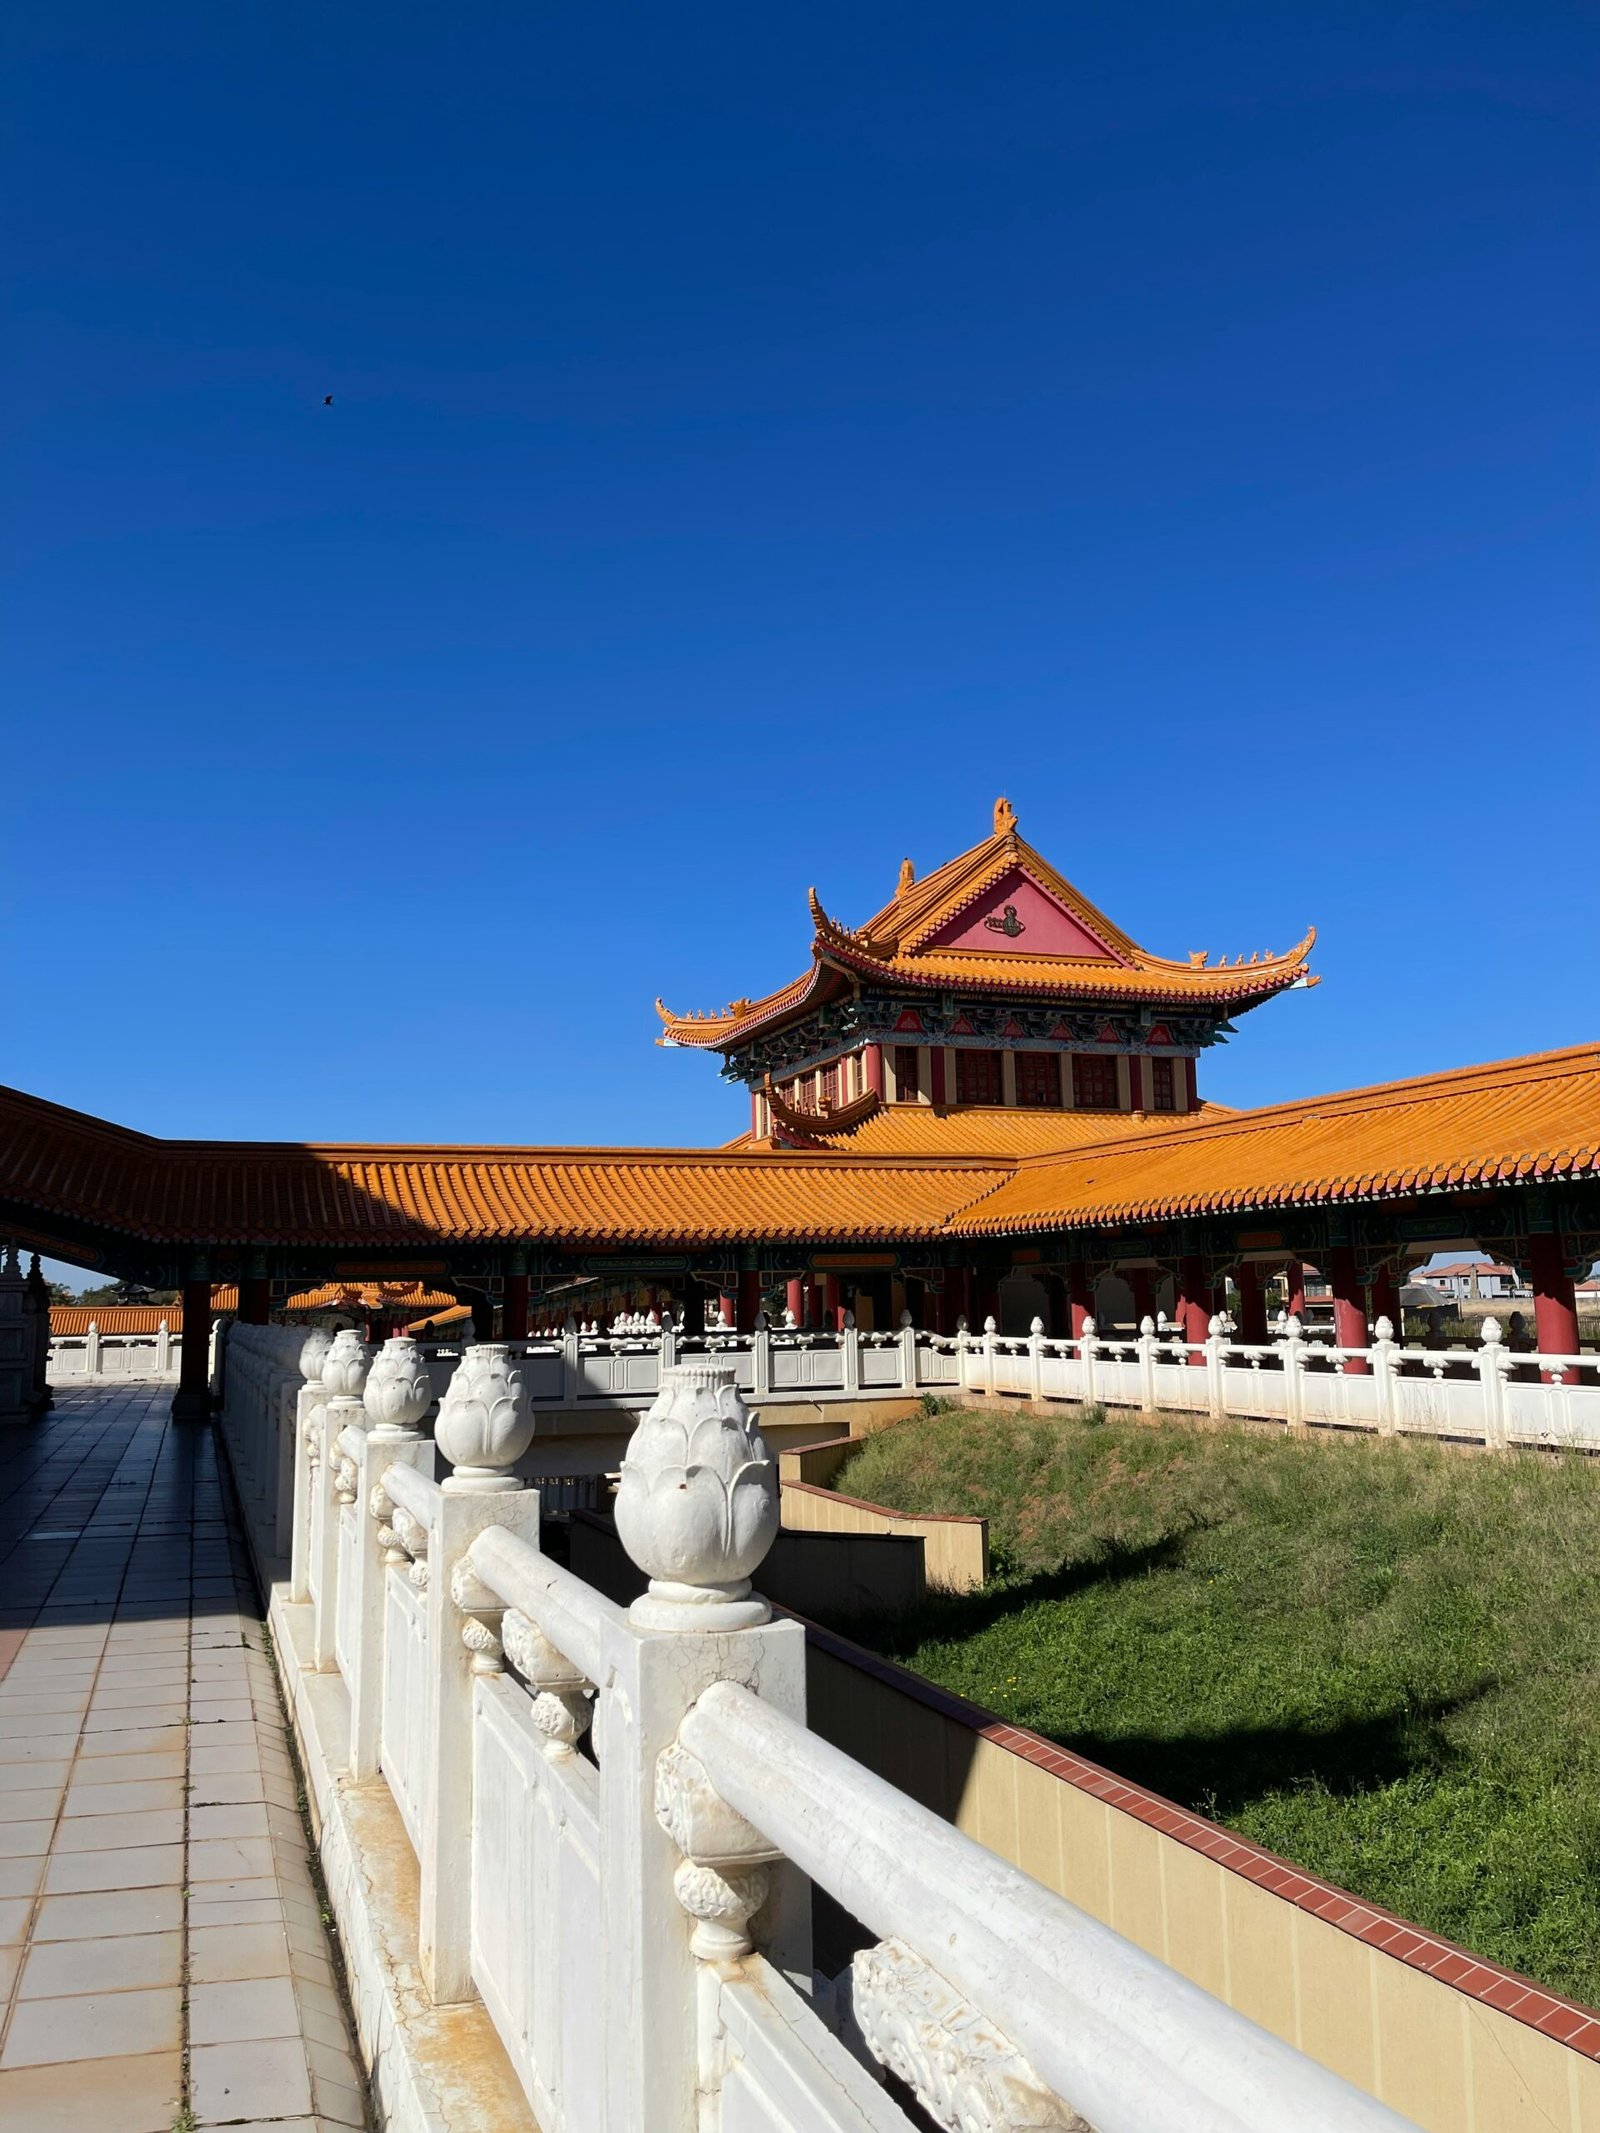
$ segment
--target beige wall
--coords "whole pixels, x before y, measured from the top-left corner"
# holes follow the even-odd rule
[[[812,1636],[808,1659],[809,1720],[815,1730],[984,1844],[1268,2029],[1377,2096],[1429,2133],[1600,2133],[1600,2065],[1372,1947],[981,1735],[972,1726],[878,1680]]]
[[[910,1517],[803,1482],[783,1480],[781,1487],[781,1519],[784,1529],[797,1532],[882,1536],[914,1536],[922,1539],[927,1587],[947,1591],[972,1591],[984,1583],[988,1575],[988,1520],[975,1517]]]

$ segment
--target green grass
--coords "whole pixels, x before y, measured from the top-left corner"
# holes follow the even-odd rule
[[[1340,1885],[1566,1993],[1600,2002],[1600,1465],[1578,1459],[1464,1457],[1414,1443],[1284,1438],[1117,1421],[948,1412],[875,1435],[835,1478],[841,1491],[908,1511],[984,1512],[999,1573],[982,1593],[933,1601],[915,1616],[852,1630],[929,1678],[1218,1820]]]

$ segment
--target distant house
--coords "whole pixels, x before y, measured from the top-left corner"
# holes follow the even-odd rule
[[[1428,1284],[1455,1301],[1525,1298],[1532,1292],[1520,1282],[1513,1268],[1485,1259],[1470,1259],[1428,1269],[1422,1277]]]

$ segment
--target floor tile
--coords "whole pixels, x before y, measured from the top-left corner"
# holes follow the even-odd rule
[[[82,1853],[59,1854],[49,1859],[43,1885],[47,1894],[124,1890],[183,1883],[183,1847],[180,1843]]]
[[[196,2046],[299,2036],[302,2029],[293,1985],[287,1976],[267,1976],[238,1981],[195,1984],[189,1990],[190,2042]]]
[[[189,1937],[191,1983],[195,1985],[289,1975],[292,1966],[286,1932],[280,1919],[265,1922],[192,1926]]]
[[[181,2043],[181,1988],[173,1986],[16,2002],[0,2059],[0,2071],[14,2067],[132,2055],[141,2045],[158,2052],[178,2049]]]
[[[32,1937],[34,1942],[147,1934],[180,1929],[183,1921],[182,1887],[175,1884],[161,1887],[47,1897],[41,1902]]]
[[[182,2060],[177,2051],[38,2066],[0,2074],[0,2125],[24,2133],[170,2133],[180,2099]]]
[[[269,2118],[310,2114],[312,2099],[304,2050],[296,2039],[281,2039],[196,2046],[190,2053],[191,2091],[195,2114],[202,2124],[248,2117]]]
[[[148,1781],[100,1782],[102,1765],[97,1762],[92,1765],[96,1782],[75,1783],[67,1792],[61,1810],[65,1818],[97,1817],[173,1809],[181,1816],[185,1802],[183,1782],[180,1776]]]
[[[181,1804],[140,1811],[103,1813],[63,1819],[51,1848],[57,1854],[159,1845],[182,1845],[184,1834],[184,1812]]]
[[[178,1931],[84,1940],[41,1941],[30,1949],[22,1973],[19,1993],[22,1999],[126,1990],[136,1988],[179,1986],[182,1979],[183,1941]]]

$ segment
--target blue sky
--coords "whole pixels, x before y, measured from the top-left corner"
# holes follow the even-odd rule
[[[903,852],[926,868],[983,836],[1003,790],[1032,840],[1131,933],[1162,953],[1281,948],[1317,921],[1322,987],[1263,1008],[1201,1072],[1207,1093],[1244,1104],[1579,1041],[1596,1035],[1595,162],[1600,15],[1558,6],[661,8],[30,5],[9,26],[4,722],[5,1081],[161,1134],[630,1143],[726,1138],[745,1115],[708,1060],[656,1051],[652,997],[704,1007],[787,980],[805,960],[807,884],[850,921],[888,896]]]

